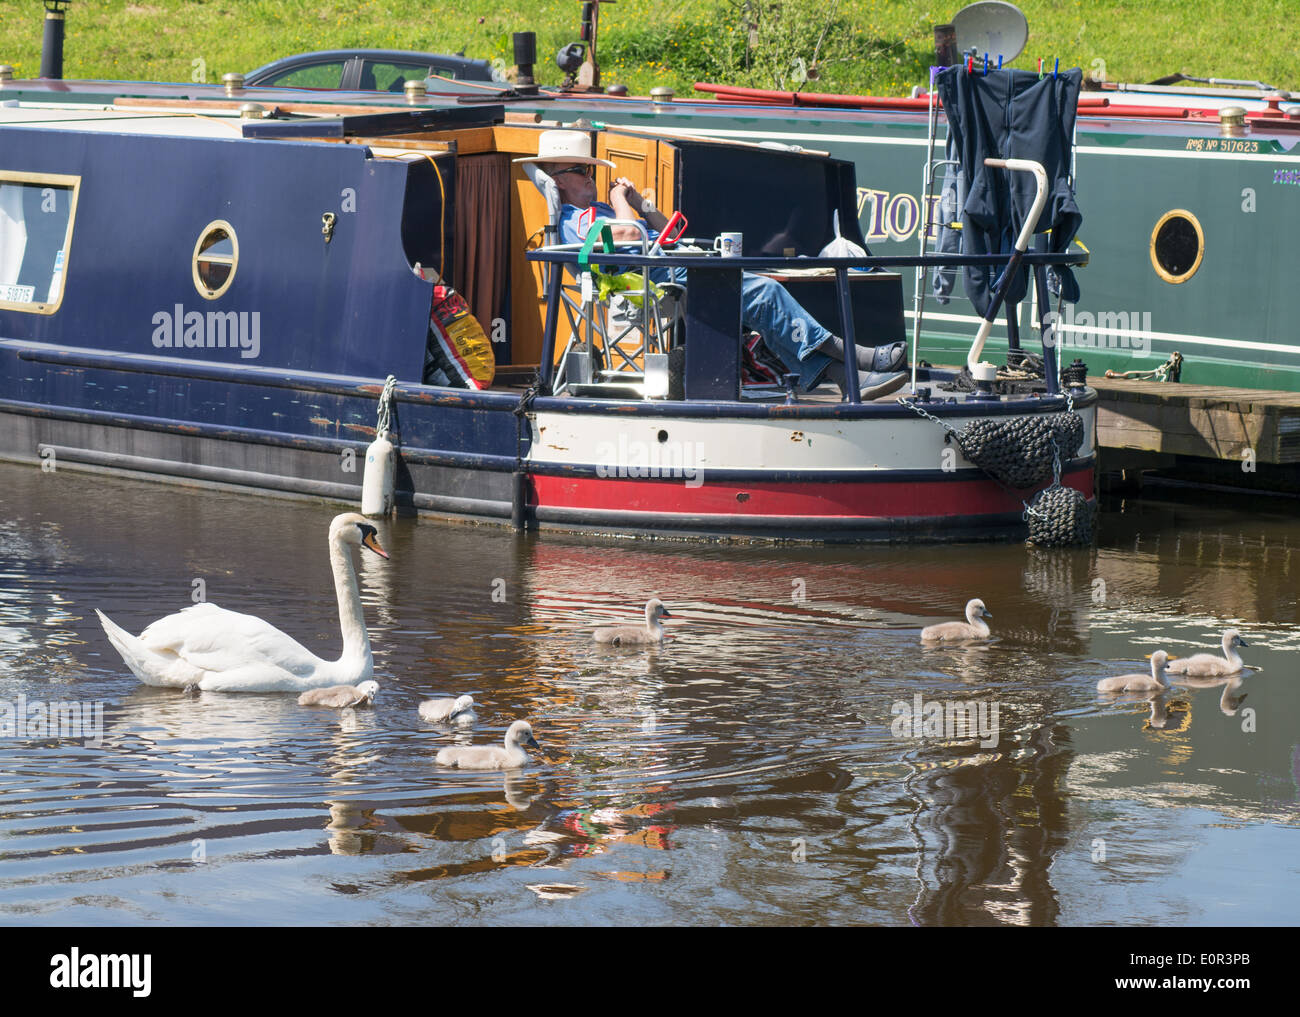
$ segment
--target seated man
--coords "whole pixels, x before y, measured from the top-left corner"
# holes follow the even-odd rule
[[[745,271],[742,277],[741,319],[743,326],[759,333],[768,349],[778,356],[788,371],[798,374],[800,387],[807,392],[825,380],[834,381],[843,395],[846,390],[843,341],[821,325],[779,283],[767,277]],[[539,163],[555,183],[563,203],[559,225],[562,243],[577,243],[585,239],[585,231],[577,225],[581,212],[595,205],[596,216],[614,219],[644,219],[652,242],[668,219],[637,191],[628,178],[620,178],[612,184],[609,203],[596,201],[595,165],[615,166],[612,162],[591,157],[589,135],[580,131],[546,131],[541,134],[538,157],[514,161]],[[898,342],[880,348],[856,347],[861,399],[867,400],[891,393],[906,384],[906,343]],[[620,243],[639,241],[642,233],[634,226],[613,226],[611,238]],[[668,269],[652,269],[651,276],[656,282],[683,281],[684,271],[672,279]]]

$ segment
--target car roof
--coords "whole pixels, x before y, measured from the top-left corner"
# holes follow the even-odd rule
[[[307,52],[291,55],[261,66],[245,74],[245,80],[249,81],[300,63],[330,62],[336,60],[346,60],[356,57],[394,62],[439,64],[456,70],[459,76],[472,80],[491,80],[490,64],[485,60],[477,60],[457,55],[387,49],[351,48]]]

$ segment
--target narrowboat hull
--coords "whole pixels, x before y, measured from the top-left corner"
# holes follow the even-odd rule
[[[827,405],[816,411],[782,406],[682,405],[538,397],[523,410],[521,396],[490,392],[452,394],[429,386],[403,385],[395,392],[400,456],[395,498],[398,510],[453,520],[511,526],[521,511],[529,528],[609,535],[647,535],[747,541],[877,541],[1011,538],[1023,533],[1024,504],[1034,492],[1008,489],[962,459],[940,426],[900,407]],[[72,366],[77,356],[7,340],[0,343],[6,375],[57,377],[62,384],[116,391],[116,409],[0,399],[0,457],[44,470],[86,469],[173,483],[213,485],[259,493],[357,503],[382,380],[347,379],[271,390],[262,384],[208,382],[232,405],[260,399],[280,407],[306,401],[320,425],[297,432],[225,425],[191,412],[182,417],[162,417],[155,394],[160,376]],[[1074,403],[1087,425],[1081,454],[1062,465],[1061,483],[1095,498],[1095,393],[1088,389]],[[951,406],[943,421],[956,431],[988,411]],[[1042,399],[1037,413],[1060,412],[1064,399]],[[194,406],[218,404],[198,397]]]

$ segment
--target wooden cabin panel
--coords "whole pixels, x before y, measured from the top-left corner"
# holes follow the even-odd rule
[[[538,146],[541,129],[523,126],[495,125],[491,129],[496,150],[510,154],[512,158],[532,157],[537,155]]]
[[[657,207],[666,214],[671,215],[676,209],[676,186],[677,150],[670,142],[660,141],[657,144],[657,173],[656,192],[653,199]]]
[[[657,188],[657,141],[652,138],[624,135],[603,131],[597,134],[597,157],[615,162],[616,168],[612,170],[603,166],[597,166],[596,182],[598,198],[607,201],[612,181],[619,177],[628,177],[642,194]]]

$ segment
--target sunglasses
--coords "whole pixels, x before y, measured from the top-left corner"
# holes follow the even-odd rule
[[[594,166],[583,166],[571,167],[552,172],[551,175],[553,177],[568,173],[577,174],[590,178],[594,176]]]

